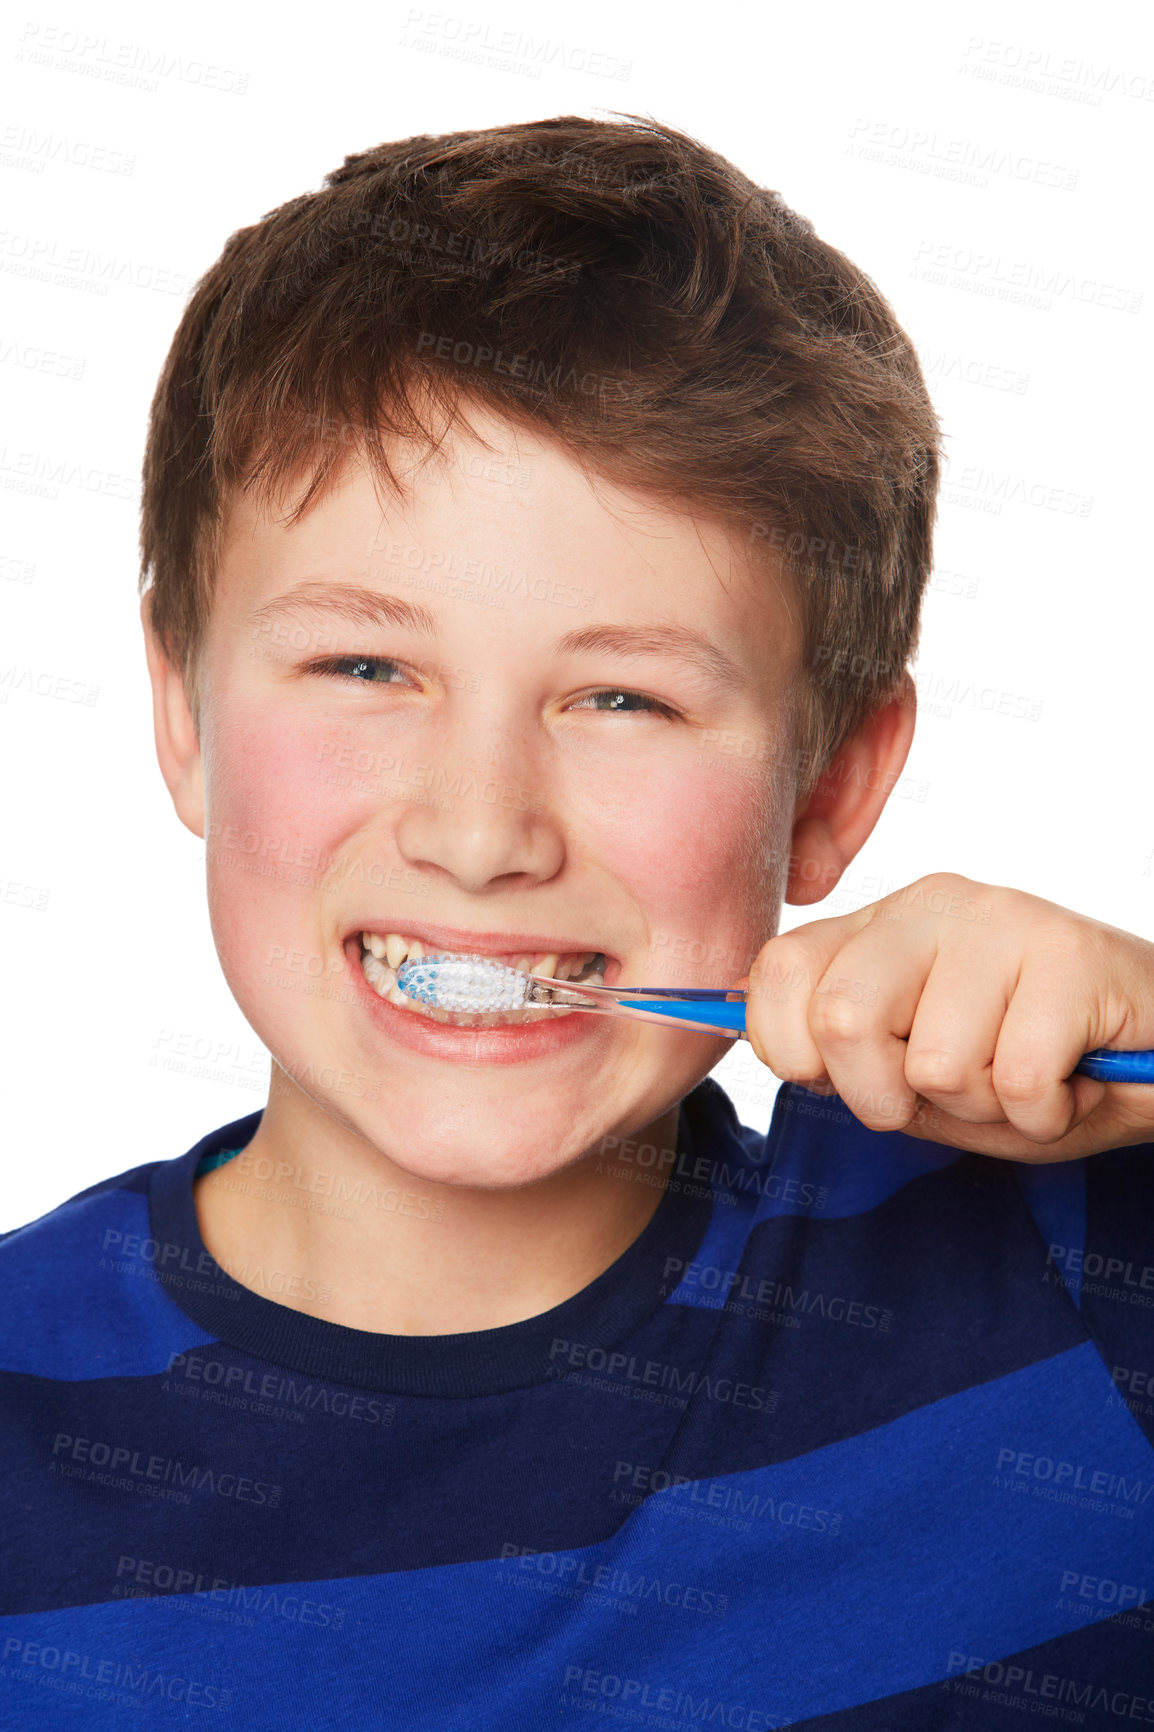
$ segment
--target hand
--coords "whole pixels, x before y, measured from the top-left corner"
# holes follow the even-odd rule
[[[1134,1051],[1154,1047],[1154,944],[1020,891],[981,884],[953,874],[935,873],[852,914],[813,921],[769,941],[755,958],[748,981],[747,1033],[756,1055],[778,1076],[839,1097],[863,1124],[1004,1158],[1040,1162],[1070,1159],[1154,1139],[1154,1087],[1070,1075],[1084,1054],[1101,1046]]]

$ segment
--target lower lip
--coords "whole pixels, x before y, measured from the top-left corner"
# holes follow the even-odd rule
[[[528,1023],[480,1028],[454,1027],[391,1004],[376,993],[362,972],[360,938],[349,938],[344,949],[355,981],[368,1013],[381,1033],[412,1051],[440,1059],[484,1065],[510,1064],[550,1057],[584,1041],[607,1036],[609,1019],[593,1014],[577,1012]]]

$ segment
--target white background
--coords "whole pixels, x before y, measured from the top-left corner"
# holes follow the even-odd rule
[[[0,725],[6,733],[0,862],[4,1084],[0,1227],[25,1222],[89,1183],[146,1160],[178,1154],[212,1128],[264,1104],[265,1055],[231,999],[216,963],[204,905],[203,848],[175,819],[155,765],[136,599],[138,478],[149,401],[188,290],[234,230],[320,181],[347,154],[393,138],[570,114],[646,114],[698,137],[783,196],[876,280],[917,345],[945,425],[950,459],[917,671],[923,705],[906,784],[837,894],[814,912],[843,912],[935,868],[1020,887],[1149,936],[1154,928],[1147,499],[1149,153],[1154,112],[1154,42],[1135,35],[1137,8],[1014,5],[758,7],[722,0],[675,24],[666,0],[572,5],[461,0],[459,12],[385,4],[269,11],[216,1],[180,10],[90,2],[12,13],[3,30],[0,487]],[[747,1123],[766,1124],[776,1083],[743,1046],[720,1069]]]

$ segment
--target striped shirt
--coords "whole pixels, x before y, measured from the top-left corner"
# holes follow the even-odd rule
[[[742,1127],[721,1087],[707,1079],[682,1104],[676,1151],[629,1144],[601,1158],[665,1189],[646,1229],[600,1277],[560,1306],[511,1326],[440,1337],[383,1336],[322,1321],[294,1307],[310,1297],[277,1270],[222,1271],[201,1240],[193,1198],[195,1175],[229,1161],[237,1182],[324,1213],[416,1209],[428,1200],[269,1167],[245,1157],[259,1113],[221,1128],[179,1158],[152,1161],[91,1188],[0,1242],[4,1569],[0,1575],[0,1725],[66,1729],[233,1725],[246,1731],[375,1727],[431,1732],[588,1727],[596,1716],[639,1728],[931,1732],[938,1728],[1154,1725],[1154,1144],[1038,1167],[865,1129],[840,1102],[785,1084],[767,1134]]]

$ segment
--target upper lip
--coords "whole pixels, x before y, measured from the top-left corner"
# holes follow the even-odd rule
[[[364,931],[385,935],[390,932],[420,942],[426,950],[499,956],[530,954],[556,954],[560,956],[589,953],[610,955],[599,944],[548,935],[472,930],[423,923],[408,924],[390,917],[384,921],[369,919],[358,924],[349,935],[358,937]]]

